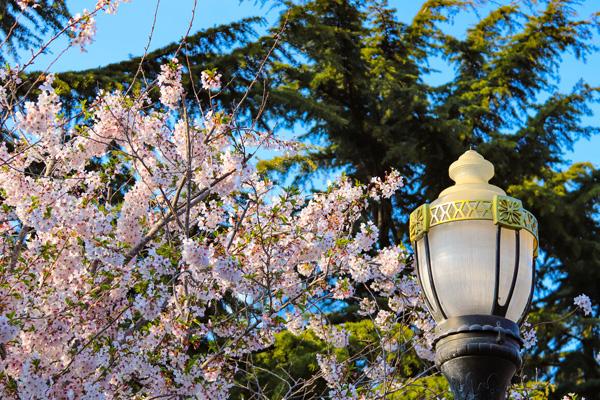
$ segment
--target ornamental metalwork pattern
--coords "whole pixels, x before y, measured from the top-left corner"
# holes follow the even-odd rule
[[[522,220],[523,228],[531,232],[536,238],[537,240],[538,234],[538,224],[537,220],[534,216],[533,214],[528,211],[523,209],[523,213]]]
[[[521,200],[506,196],[494,196],[494,200],[458,200],[432,206],[424,204],[411,213],[409,230],[411,242],[418,240],[434,226],[455,221],[470,220],[492,220],[494,224],[507,228],[517,230],[524,229],[530,232],[535,238],[535,254],[537,254],[538,240],[538,224],[536,218],[528,211],[523,208]]]
[[[476,200],[465,200],[446,203],[434,206],[430,208],[431,216],[430,226],[452,221],[476,219],[492,219],[492,205],[490,201]]]
[[[513,229],[522,229],[523,209],[522,204],[520,200],[506,196],[494,196],[493,203],[493,218],[494,224]]]
[[[428,204],[423,204],[415,210],[410,214],[410,223],[409,228],[410,240],[414,242],[419,239],[428,231],[430,224],[430,217],[431,215]]]

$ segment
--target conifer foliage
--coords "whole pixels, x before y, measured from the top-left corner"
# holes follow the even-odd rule
[[[542,321],[553,321],[572,307],[572,298],[582,292],[591,295],[594,305],[600,301],[597,283],[600,279],[600,228],[597,205],[600,198],[600,173],[591,163],[570,163],[564,156],[576,141],[598,133],[598,126],[586,126],[583,118],[591,114],[590,105],[598,100],[598,88],[581,81],[565,94],[557,90],[560,60],[569,54],[579,58],[595,56],[594,33],[599,28],[594,16],[577,14],[577,1],[556,0],[532,3],[510,2],[500,6],[475,9],[480,17],[460,38],[447,34],[444,25],[458,13],[470,12],[477,4],[467,1],[441,0],[426,1],[411,23],[399,22],[393,9],[382,1],[339,1],[317,0],[290,7],[285,34],[286,51],[294,56],[274,65],[273,74],[279,81],[272,96],[290,125],[300,120],[308,127],[304,139],[326,145],[301,157],[273,159],[263,165],[272,170],[310,173],[342,167],[361,181],[373,178],[392,166],[400,171],[413,191],[371,207],[372,218],[378,225],[381,245],[406,240],[406,222],[409,212],[422,202],[431,201],[450,183],[446,167],[472,145],[496,166],[494,184],[508,189],[509,194],[519,198],[539,218],[542,250],[537,266],[538,288],[531,320],[537,327],[538,342],[522,373],[530,377],[540,373],[557,382],[556,396],[579,391],[592,399],[600,386],[600,369],[594,356],[600,347],[598,323],[579,319],[549,325]],[[455,72],[449,82],[433,86],[427,83],[431,57],[440,57]]]
[[[16,56],[18,48],[28,50],[40,45],[44,34],[50,31],[59,31],[69,19],[70,15],[65,1],[61,0],[7,0],[0,2],[0,41],[5,47],[0,54],[0,61],[5,61],[7,55],[12,56]]]

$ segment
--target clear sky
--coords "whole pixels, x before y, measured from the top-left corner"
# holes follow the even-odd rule
[[[133,0],[129,3],[122,3],[116,15],[98,15],[97,20],[97,33],[94,43],[87,47],[87,52],[82,53],[76,48],[70,49],[52,64],[56,57],[66,45],[66,41],[57,41],[51,48],[54,54],[43,55],[36,64],[37,69],[56,71],[77,70],[92,68],[136,56],[141,55],[147,44],[156,6],[157,0]],[[269,22],[276,20],[279,14],[279,9],[249,1],[240,2],[236,0],[198,0],[195,16],[191,32],[251,16],[263,16]],[[156,49],[179,39],[184,35],[189,25],[194,0],[159,0],[159,11],[149,50]],[[566,56],[560,65],[560,80],[557,84],[559,91],[568,92],[581,78],[591,85],[600,86],[600,53],[590,56],[586,63],[577,60],[571,55]],[[572,161],[592,161],[596,166],[600,166],[600,134],[589,140],[580,140],[568,156]],[[398,18],[403,21],[410,21],[417,12],[422,2],[421,0],[390,0],[390,4],[397,9]],[[452,25],[447,26],[448,32],[460,36],[469,25],[476,21],[478,16],[471,13],[457,16]],[[442,60],[432,59],[430,65],[440,71],[428,77],[430,83],[442,83],[452,77],[452,71]],[[596,0],[585,0],[577,9],[580,15],[587,17],[600,10],[600,2]],[[70,0],[69,5],[72,12],[77,12],[84,8],[92,9],[95,4],[95,0]],[[600,126],[600,103],[592,105],[593,114],[584,121],[589,125]],[[600,47],[600,35],[596,35],[595,40]],[[482,9],[481,15],[486,15]]]

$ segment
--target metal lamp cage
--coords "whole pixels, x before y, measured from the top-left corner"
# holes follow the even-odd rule
[[[489,221],[495,225],[496,232],[495,249],[495,265],[493,271],[493,293],[490,299],[489,310],[477,313],[506,318],[508,310],[514,295],[519,274],[530,274],[524,278],[531,281],[527,302],[515,322],[521,323],[531,304],[535,278],[535,263],[538,246],[538,226],[536,218],[528,211],[523,208],[520,200],[511,197],[497,195],[491,200],[473,200],[453,201],[433,206],[425,204],[416,209],[410,216],[410,238],[414,248],[417,274],[420,286],[424,289],[426,305],[437,322],[458,315],[450,315],[443,305],[444,300],[440,298],[437,288],[442,284],[436,276],[436,266],[432,262],[430,238],[432,231],[442,224],[454,224],[476,220]],[[509,263],[512,267],[509,290],[505,300],[502,305],[499,297],[501,272],[509,273],[501,270],[501,262],[508,261],[501,258],[502,248],[505,243],[502,239],[506,237],[514,241],[514,253]],[[521,259],[521,250],[523,246],[523,230],[533,236],[533,252],[530,265],[524,264]],[[514,232],[514,239],[509,238]]]

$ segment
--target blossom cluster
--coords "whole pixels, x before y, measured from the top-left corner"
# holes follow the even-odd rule
[[[17,0],[17,4],[21,10],[22,11],[24,11],[30,7],[34,8],[39,7],[39,4],[34,0]]]
[[[575,306],[582,310],[585,316],[591,315],[593,311],[591,299],[586,295],[585,294],[581,294],[574,298],[574,302]]]
[[[222,74],[218,73],[214,70],[206,70],[201,72],[201,82],[203,89],[208,90],[219,90],[221,86],[221,80]]]
[[[104,10],[108,14],[115,14],[117,11],[120,4],[120,3],[124,2],[128,2],[131,0],[98,0],[96,4],[96,10],[100,10],[100,9]]]
[[[161,95],[160,99],[163,104],[172,109],[176,108],[180,100],[183,93],[183,88],[181,82],[181,66],[175,57],[170,63],[161,66],[161,72],[157,79]]]
[[[568,394],[563,396],[562,399],[563,400],[587,400],[585,399],[587,398],[578,396],[576,393],[568,393]]]
[[[521,327],[521,334],[523,342],[523,346],[527,349],[528,349],[534,346],[537,342],[537,337],[535,328],[531,326],[532,325],[528,322],[524,322]]]
[[[88,10],[84,9],[81,13],[77,13],[70,19],[69,23],[71,34],[71,43],[75,46],[80,46],[81,51],[85,51],[85,47],[93,42],[93,39],[96,33],[96,25],[94,16]]]
[[[390,198],[400,188],[404,186],[403,178],[397,170],[392,170],[383,181],[380,177],[376,176],[371,179],[371,194],[374,200],[379,200],[381,197],[386,198]]]

